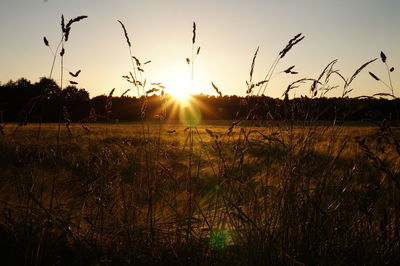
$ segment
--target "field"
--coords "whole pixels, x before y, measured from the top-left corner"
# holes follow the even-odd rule
[[[122,1],[117,5],[110,1],[44,1],[34,4],[29,1],[8,1],[2,6],[0,34],[7,42],[0,52],[3,63],[0,79],[0,265],[316,265],[400,265],[400,100],[396,86],[399,82],[398,67],[392,64],[399,59],[397,44],[400,5],[394,3],[356,0],[344,4],[337,1],[313,1],[301,4],[288,1],[199,1]]]
[[[259,46],[255,51],[250,68],[245,97],[227,96],[211,81],[217,97],[191,95],[188,88],[195,85],[195,61],[201,50],[196,41],[196,22],[192,23],[191,56],[186,58],[191,83],[169,92],[162,82],[147,82],[143,66],[152,61],[141,62],[132,52],[132,45],[125,25],[119,20],[128,48],[132,69],[123,77],[132,87],[117,97],[113,88],[108,94],[90,99],[87,91],[71,86],[65,87],[64,47],[68,40],[72,24],[83,20],[88,16],[78,16],[66,23],[61,17],[61,39],[58,46],[52,47],[45,36],[43,40],[53,56],[49,78],[43,78],[35,85],[24,79],[1,86],[5,98],[0,118],[0,235],[2,263],[18,265],[367,265],[396,264],[400,259],[400,184],[399,165],[400,151],[398,102],[392,81],[393,68],[388,64],[386,53],[380,52],[380,59],[387,74],[388,82],[369,71],[369,76],[386,87],[386,92],[349,99],[354,79],[378,58],[367,61],[346,78],[336,68],[337,60],[331,61],[316,78],[301,78],[288,84],[280,99],[273,99],[265,94],[275,74],[298,75],[294,65],[279,72],[278,63],[305,37],[300,33],[295,35],[277,55],[263,79],[256,81],[253,77]],[[60,58],[60,86],[51,78],[58,54]],[[308,96],[292,97],[300,86],[309,86]],[[69,85],[76,85],[81,70],[70,72]],[[333,90],[339,90],[338,98],[327,99],[327,94]],[[125,96],[131,89],[137,92],[137,98]],[[202,121],[202,117],[213,119],[236,119],[232,121],[219,120]],[[329,81],[335,76],[340,82],[334,85]],[[39,123],[43,121],[59,121],[54,124]],[[119,119],[139,122],[119,123]],[[346,122],[352,119],[369,122]],[[27,94],[21,98],[20,91]]]
[[[0,228],[2,260],[3,264],[45,265],[126,265],[130,264],[151,265],[227,265],[304,264],[393,264],[400,259],[399,150],[398,128],[358,124],[340,125],[284,122],[243,124],[230,121],[206,121],[196,127],[187,127],[177,123],[73,124],[59,128],[57,124],[32,124],[22,127],[11,124],[5,125],[5,135],[0,138]]]

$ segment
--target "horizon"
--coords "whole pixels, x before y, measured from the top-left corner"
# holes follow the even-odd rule
[[[175,101],[180,101],[201,96],[212,97],[216,98],[231,97],[245,98],[248,97],[252,98],[263,97],[270,98],[278,100],[284,100],[284,97],[282,95],[277,97],[266,95],[247,95],[227,94],[219,95],[216,93],[212,94],[208,94],[201,92],[191,94],[183,99],[177,98],[177,96],[171,93],[165,92],[164,97],[168,97],[175,98]],[[113,94],[111,98],[122,98],[122,97],[139,99],[143,97],[149,97],[147,98],[158,97],[163,97],[159,93],[152,93],[146,94],[141,94],[139,98],[137,95],[129,95],[126,93],[122,93],[121,95],[117,95]],[[66,84],[63,88],[72,87],[80,90],[82,89],[89,94],[89,101],[97,97],[109,97],[110,93],[114,88],[107,92],[101,94],[95,95],[91,95],[87,89],[88,88],[80,88],[79,85],[70,84]],[[329,96],[323,96],[316,98],[310,97],[312,96],[305,94],[307,95],[295,95],[288,100],[292,100],[304,98],[315,99],[321,98],[325,99],[334,98],[343,98],[339,95]],[[0,83],[0,87],[5,86],[9,83],[16,84],[20,80],[24,79],[28,81],[31,85],[35,85],[39,83],[40,79],[44,78],[48,79],[48,77],[41,77],[35,82],[32,81],[23,77],[14,80],[10,80],[4,83]],[[376,100],[386,100],[395,101],[399,99],[393,98],[386,94],[380,94],[378,93],[375,97]],[[368,95],[363,95],[355,98],[359,99],[365,99],[370,97]],[[61,89],[59,84],[56,85]],[[50,79],[53,80],[55,83],[55,79]],[[344,97],[349,98],[347,95]]]
[[[38,81],[40,77],[48,77],[53,56],[43,42],[44,35],[54,47],[60,33],[60,20],[63,13],[66,20],[82,15],[88,15],[87,19],[73,26],[70,39],[66,45],[64,78],[68,81],[68,71],[82,70],[77,87],[86,89],[92,97],[108,94],[112,88],[116,88],[115,94],[119,95],[127,89],[132,89],[127,96],[136,96],[134,88],[121,77],[131,70],[130,56],[123,32],[117,20],[121,20],[125,25],[132,44],[133,54],[143,61],[152,60],[146,68],[145,75],[150,82],[161,82],[167,87],[166,91],[190,87],[190,74],[184,58],[191,56],[192,22],[196,21],[197,27],[196,49],[200,45],[201,51],[195,63],[193,94],[217,95],[210,82],[215,83],[224,95],[244,96],[252,59],[256,48],[260,47],[254,70],[254,81],[261,80],[275,57],[293,36],[301,32],[306,38],[293,48],[277,67],[276,74],[295,64],[296,75],[279,74],[273,77],[265,95],[279,99],[290,82],[304,77],[315,78],[331,60],[338,59],[337,69],[347,78],[364,63],[379,56],[380,50],[386,53],[390,66],[397,67],[400,57],[396,44],[400,41],[398,33],[400,3],[396,1],[375,2],[358,0],[349,2],[338,1],[334,3],[311,0],[299,2],[259,1],[255,0],[244,3],[240,1],[204,1],[200,3],[176,0],[166,3],[162,1],[148,1],[144,3],[132,3],[128,1],[119,1],[117,5],[107,1],[86,1],[82,3],[75,0],[66,3],[59,0],[37,1],[17,1],[5,0],[0,5],[0,22],[3,26],[0,31],[5,41],[0,52],[2,63],[0,70],[0,84],[23,77],[33,82]],[[370,95],[381,92],[387,92],[387,88],[367,75],[370,70],[386,81],[387,73],[379,60],[370,65],[357,77],[352,85],[353,91],[350,96]],[[308,95],[307,86],[293,91],[290,97]],[[395,70],[392,77],[395,90],[400,81],[400,77]],[[54,78],[59,85],[59,61],[56,61]],[[326,95],[333,97],[338,97],[341,91]],[[325,15],[327,11],[334,15],[330,18]],[[332,80],[332,85],[341,84],[336,80]]]

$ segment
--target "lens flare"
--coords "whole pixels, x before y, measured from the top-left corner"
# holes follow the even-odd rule
[[[232,240],[232,238],[230,233],[228,230],[224,229],[220,228],[222,229],[215,229],[211,231],[209,238],[209,241],[208,239],[210,246],[214,249],[221,249],[225,248],[231,244]]]
[[[202,116],[200,109],[194,98],[193,98],[189,96],[184,101],[180,101],[179,112],[179,118],[181,122],[187,126],[191,127],[195,127],[196,126],[200,123]]]

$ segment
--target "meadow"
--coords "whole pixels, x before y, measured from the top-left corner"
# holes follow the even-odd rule
[[[0,221],[3,263],[24,265],[49,264],[67,265],[78,264],[111,265],[145,264],[150,265],[224,265],[307,264],[394,264],[399,258],[399,195],[397,130],[374,126],[295,125],[281,122],[259,127],[236,124],[232,130],[230,121],[214,124],[210,120],[196,127],[188,128],[177,123],[86,124],[84,129],[80,124],[72,124],[70,128],[73,135],[63,126],[57,143],[58,124],[32,124],[14,131],[17,125],[5,125],[5,136],[1,140]]]
[[[161,83],[147,84],[139,59],[132,55],[131,44],[125,25],[120,22],[129,50],[132,69],[125,78],[137,91],[141,104],[139,122],[119,123],[111,118],[105,123],[96,122],[96,114],[91,108],[88,120],[72,123],[62,99],[63,61],[71,25],[88,17],[79,16],[66,23],[62,17],[62,39],[54,51],[45,37],[44,44],[49,47],[54,56],[50,77],[60,51],[61,84],[59,92],[53,87],[32,98],[20,115],[21,123],[0,123],[0,223],[1,263],[7,265],[269,265],[394,265],[400,261],[400,182],[399,169],[400,147],[398,122],[395,118],[348,123],[343,118],[319,122],[320,114],[327,111],[326,107],[312,102],[289,104],[290,91],[301,85],[310,83],[309,99],[323,98],[333,88],[329,82],[331,76],[342,78],[341,98],[346,98],[352,90],[350,84],[364,68],[378,59],[370,60],[357,69],[352,76],[345,78],[334,66],[337,60],[331,61],[316,79],[304,78],[288,85],[279,104],[285,117],[277,122],[270,113],[258,115],[260,108],[268,105],[263,96],[279,62],[304,36],[298,34],[280,51],[263,80],[255,82],[253,76],[258,50],[254,54],[243,104],[247,112],[233,121],[202,121],[197,106],[181,99],[178,114],[180,122],[167,121],[168,105],[164,97],[164,87]],[[36,106],[48,99],[56,99],[58,104],[59,124],[30,123],[29,119]],[[196,24],[193,22],[192,57],[186,59],[193,82],[194,62],[201,50],[196,45]],[[158,93],[161,107],[155,119],[148,114],[148,96]],[[105,100],[103,119],[112,116],[113,89]],[[396,99],[393,84],[385,83],[392,92],[370,96]],[[387,69],[389,80],[394,69],[388,67],[386,55],[382,51],[380,59]],[[280,73],[291,75],[296,74],[293,66]],[[222,91],[212,82],[215,92],[222,98]],[[385,82],[371,72],[374,81]],[[69,74],[76,79],[81,70]],[[304,119],[293,119],[298,112]],[[341,107],[331,106],[335,112]]]

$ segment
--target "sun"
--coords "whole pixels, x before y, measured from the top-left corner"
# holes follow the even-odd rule
[[[167,89],[167,93],[168,93],[175,98],[178,102],[182,103],[186,103],[189,99],[191,95],[190,90],[190,83],[184,81],[186,80],[183,79],[176,79],[173,81],[169,82]]]
[[[190,94],[188,90],[182,89],[177,88],[170,91],[171,95],[177,100],[181,102],[183,102],[187,101],[190,96]]]
[[[196,126],[200,123],[202,116],[201,110],[198,102],[196,98],[192,92],[192,88],[190,79],[180,76],[171,77],[169,79],[164,81],[163,84],[165,84],[166,90],[165,89],[166,94],[172,96],[167,100],[166,104],[169,111],[170,117],[175,117],[179,118],[180,122],[188,127],[192,127]]]

